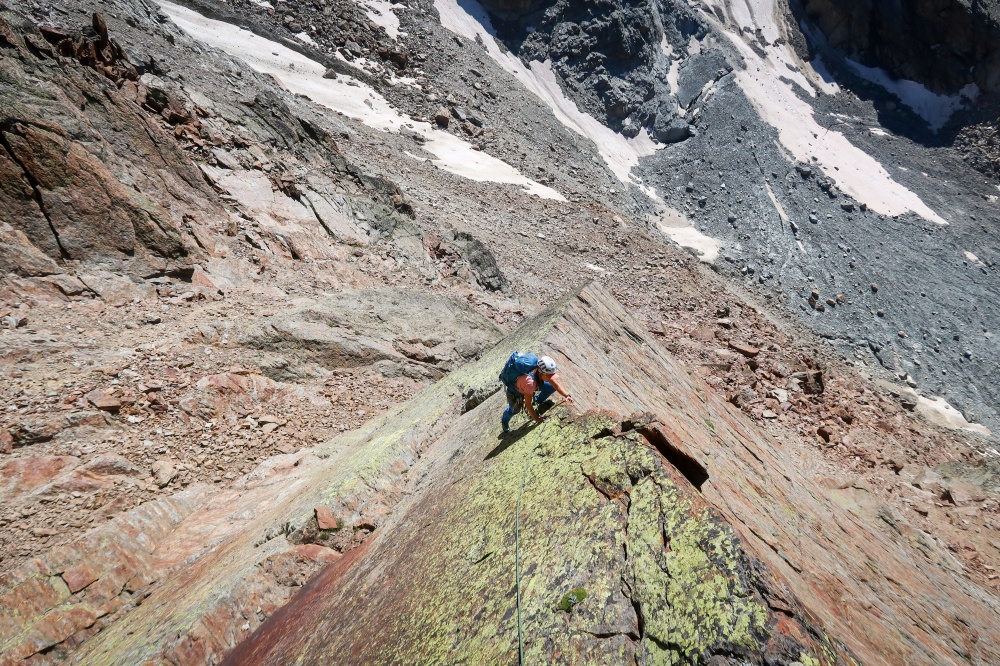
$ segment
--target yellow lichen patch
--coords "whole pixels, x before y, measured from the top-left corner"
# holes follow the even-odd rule
[[[754,648],[764,636],[767,612],[764,606],[747,588],[740,566],[741,548],[734,532],[709,510],[692,502],[689,492],[668,475],[656,473],[636,484],[632,492],[627,545],[632,566],[637,600],[645,617],[644,649],[648,655],[662,655],[666,663],[685,663],[713,647]]]
[[[517,658],[521,633],[526,663],[607,664],[638,663],[685,663],[716,648],[751,652],[759,647],[766,617],[763,606],[751,596],[738,568],[742,553],[732,529],[694,497],[697,493],[636,433],[610,434],[622,422],[602,413],[573,417],[559,407],[542,425],[523,428],[511,443],[498,445],[484,434],[496,413],[470,414],[459,433],[479,433],[463,444],[464,455],[455,460],[447,492],[431,492],[409,510],[413,518],[396,526],[391,539],[382,539],[365,563],[350,572],[314,617],[310,635],[328,636],[321,649],[305,650],[303,664],[318,664],[349,652],[360,663],[508,663]],[[518,591],[520,595],[520,632],[518,625]]]

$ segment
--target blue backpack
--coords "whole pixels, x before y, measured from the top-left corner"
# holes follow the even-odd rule
[[[517,380],[521,375],[528,374],[536,368],[538,361],[538,357],[534,354],[515,351],[506,362],[499,376],[500,381],[509,388],[515,386]]]

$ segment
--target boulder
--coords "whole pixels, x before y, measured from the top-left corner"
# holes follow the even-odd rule
[[[735,340],[728,343],[729,348],[733,350],[747,358],[754,358],[760,353],[759,349],[741,341],[735,341]]]
[[[86,395],[86,399],[95,407],[99,410],[112,413],[116,413],[120,410],[122,405],[121,400],[108,390],[99,389],[92,391]]]
[[[678,118],[662,119],[658,117],[653,126],[652,131],[652,138],[660,143],[671,144],[684,141],[692,136],[691,127],[685,120]]]
[[[315,508],[315,514],[318,526],[320,530],[332,530],[342,528],[342,523],[336,518],[328,507],[324,506],[319,506]]]
[[[0,275],[11,273],[25,277],[45,276],[62,272],[53,260],[33,245],[25,233],[13,227],[5,221],[0,220]],[[0,173],[0,181],[4,177]],[[5,201],[5,205],[11,202]]]
[[[177,475],[177,471],[174,465],[170,461],[164,460],[160,460],[153,463],[150,472],[157,486],[162,488],[168,485]]]

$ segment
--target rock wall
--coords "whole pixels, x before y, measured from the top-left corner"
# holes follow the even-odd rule
[[[881,0],[801,0],[801,6],[805,14],[822,32],[830,46],[864,65],[884,68],[897,77],[920,82],[938,94],[952,94],[973,82],[986,92],[1000,92],[1000,7],[995,0],[925,0],[904,3]]]
[[[686,56],[691,37],[704,37],[706,28],[694,9],[685,3],[632,0],[608,4],[594,1],[578,3],[562,0],[543,7],[534,5],[518,10],[509,3],[494,3],[485,5],[494,13],[497,35],[526,60],[550,61],[570,94],[587,112],[628,137],[634,137],[647,126],[654,139],[666,143],[681,141],[689,136],[689,125],[680,118],[709,79],[717,77],[717,69],[730,70],[724,59],[712,53],[703,64],[697,56],[683,71],[681,90],[670,84],[668,52]]]
[[[11,24],[0,18],[0,29],[5,35],[0,62],[0,78],[4,83],[0,101],[0,181],[8,204],[0,213],[0,229],[9,228],[8,237],[20,241],[4,249],[0,271],[29,277],[64,272],[55,266],[69,262],[101,262],[125,268],[137,276],[150,276],[188,268],[202,256],[195,240],[182,229],[202,222],[205,213],[221,213],[217,206],[199,209],[191,204],[196,200],[212,202],[216,197],[172,138],[138,106],[144,99],[153,97],[119,45],[110,38],[101,16],[94,14],[93,39],[56,30],[41,31],[18,16],[10,16]],[[191,107],[184,109],[176,98],[163,98],[175,106],[167,116],[177,128],[198,122]]]

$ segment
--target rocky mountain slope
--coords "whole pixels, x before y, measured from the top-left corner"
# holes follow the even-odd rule
[[[91,3],[75,0],[51,5],[0,4],[0,189],[0,323],[0,663],[144,663],[218,663],[331,562],[292,608],[314,609],[385,574],[370,568],[376,554],[404,570],[448,560],[455,576],[506,569],[512,490],[524,477],[525,520],[558,542],[591,527],[606,535],[589,561],[567,541],[562,565],[526,540],[523,639],[532,656],[555,653],[571,635],[588,640],[587,654],[755,659],[884,662],[886,653],[919,663],[990,663],[1000,560],[995,442],[986,427],[995,425],[995,387],[993,186],[942,142],[965,116],[989,126],[988,94],[935,133],[917,111],[851,66],[889,65],[824,45],[821,61],[809,55],[820,39],[794,7],[673,6],[352,3]],[[635,496],[666,487],[689,512],[650,505],[637,524],[677,522],[677,540],[694,544],[682,563],[730,581],[711,593],[750,622],[666,610],[664,572],[617,553]],[[547,424],[497,448],[495,372],[505,353],[544,342],[574,370],[568,380],[594,391],[575,416],[559,407]],[[460,612],[501,627],[460,646],[515,660],[509,598],[475,592]],[[274,641],[286,621],[280,615],[234,656],[301,653],[315,659],[337,645]],[[472,540],[420,527],[442,512],[476,524]],[[330,615],[334,624],[358,623],[357,650],[383,649],[365,638],[366,606],[351,598],[352,615]],[[436,589],[385,588],[385,602],[413,608],[415,595],[448,593],[450,581]],[[442,633],[396,658],[410,662],[450,648]],[[664,450],[639,412],[654,413],[674,449]],[[664,557],[636,534],[632,546],[662,566]],[[561,305],[511,336],[522,319],[558,301]],[[548,514],[563,499],[582,503],[577,514]],[[603,285],[562,301],[592,278]],[[841,541],[823,535],[835,515]],[[608,610],[595,625],[597,598]],[[654,367],[656,382],[634,373]]]
[[[909,663],[990,663],[1000,648],[992,637],[997,600],[958,577],[952,557],[889,516],[879,527],[864,524],[811,481],[802,479],[791,461],[800,455],[758,435],[735,410],[668,359],[662,348],[604,291],[589,287],[518,331],[558,357],[577,404],[555,406],[542,426],[527,424],[497,443],[491,426],[503,401],[500,395],[441,425],[425,460],[413,470],[421,477],[420,487],[361,550],[325,570],[229,657],[228,664],[306,663],[520,663],[555,663]],[[516,344],[499,344],[497,354],[451,376],[477,375]],[[920,616],[930,623],[916,627],[907,619]]]

